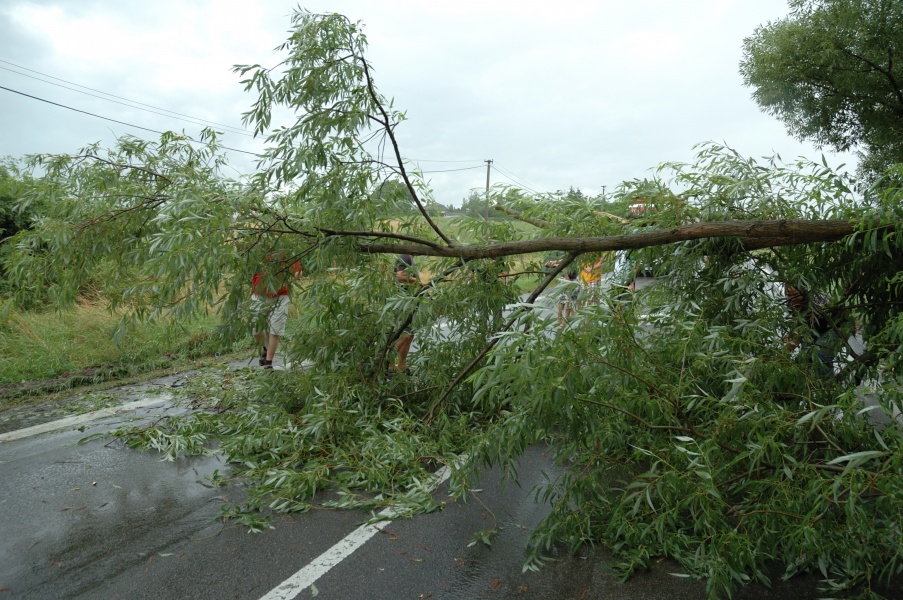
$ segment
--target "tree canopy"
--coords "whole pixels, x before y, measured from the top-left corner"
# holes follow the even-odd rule
[[[0,294],[7,290],[6,275],[3,258],[12,248],[12,244],[3,244],[7,239],[11,239],[18,232],[29,228],[41,212],[40,206],[33,203],[22,202],[31,183],[30,175],[21,172],[18,164],[14,161],[7,159],[0,162]]]
[[[543,494],[554,509],[532,536],[527,566],[537,567],[553,543],[564,542],[575,551],[597,542],[613,548],[624,574],[651,567],[657,556],[674,557],[692,576],[706,579],[711,596],[766,576],[775,563],[788,575],[814,570],[836,589],[884,581],[902,571],[903,449],[900,427],[877,425],[877,413],[899,414],[903,401],[898,383],[903,337],[901,255],[902,190],[886,186],[854,193],[857,181],[822,164],[751,159],[717,144],[702,144],[693,164],[662,164],[652,181],[624,181],[609,198],[518,195],[514,209],[500,192],[490,199],[518,219],[459,218],[449,223],[430,213],[431,191],[417,172],[409,172],[395,134],[405,119],[377,89],[359,25],[340,15],[298,11],[278,65],[235,67],[258,99],[244,117],[268,143],[257,173],[246,182],[224,179],[216,133],[209,130],[199,142],[171,132],[152,142],[125,137],[109,151],[92,145],[72,155],[31,157],[37,176],[29,199],[52,198],[35,228],[17,233],[7,266],[16,287],[11,303],[48,288],[55,303],[74,301],[81,282],[102,267],[106,296],[138,318],[181,317],[219,310],[224,340],[250,339],[249,284],[259,262],[276,250],[303,262],[305,277],[293,290],[304,319],[287,341],[294,359],[311,362],[311,369],[261,379],[219,376],[221,391],[201,393],[211,408],[148,430],[129,432],[134,443],[175,454],[204,451],[212,438],[250,484],[250,510],[303,511],[324,486],[340,489],[337,506],[378,506],[391,501],[413,512],[437,508],[423,482],[436,462],[451,466],[454,493],[464,494],[483,464],[500,464],[514,475],[518,458],[529,444],[548,444],[561,472]],[[609,273],[606,286],[562,329],[541,308],[556,300],[547,290],[563,270],[620,250],[625,270]],[[385,377],[393,342],[409,327],[418,335],[413,377]],[[432,276],[429,286],[402,290],[391,275],[392,253],[410,252]],[[653,270],[657,284],[634,292],[627,285],[632,273]],[[789,311],[783,286],[805,292],[805,307]],[[551,273],[542,273],[542,255],[550,251],[564,257]],[[271,129],[274,110],[291,109],[293,122]],[[258,388],[271,402],[248,404]],[[259,526],[244,508],[231,513]],[[403,197],[413,211],[396,210]]]
[[[841,151],[859,150],[862,171],[874,177],[895,163],[903,162],[903,8],[897,0],[790,0],[791,12],[788,17],[759,27],[745,42],[741,71],[745,84],[754,88],[753,97],[764,110],[780,119],[794,137]]]

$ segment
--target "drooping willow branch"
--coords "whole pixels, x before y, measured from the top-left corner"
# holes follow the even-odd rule
[[[379,354],[374,370],[371,374],[374,375],[386,364],[388,353],[392,345],[411,324],[417,310],[416,306],[407,313],[404,320],[395,328],[387,339]],[[445,280],[463,266],[464,262],[459,262],[435,277],[426,285],[422,285],[414,295],[415,299],[419,299],[423,297],[430,288]]]
[[[494,209],[521,221],[532,225],[539,228],[547,228],[551,226],[551,222],[544,220],[525,216],[521,212],[504,206],[499,204],[494,205]]]

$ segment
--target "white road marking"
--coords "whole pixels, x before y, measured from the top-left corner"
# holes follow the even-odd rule
[[[167,392],[152,399],[146,399],[66,418],[10,432],[0,434],[0,443],[16,440],[89,422],[97,419],[116,415],[120,413],[165,403],[172,399],[172,395]]]
[[[261,598],[261,600],[290,600],[295,598],[302,592],[313,585],[318,579],[350,555],[384,527],[392,522],[389,519],[363,525],[359,527],[311,562]],[[449,467],[444,467],[434,474],[430,490],[433,491],[449,477],[450,471]],[[396,514],[395,508],[390,507],[380,512],[378,516],[391,517]]]

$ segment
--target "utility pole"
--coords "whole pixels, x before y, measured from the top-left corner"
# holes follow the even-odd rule
[[[494,160],[490,159],[483,161],[487,163],[486,188],[486,206],[485,219],[488,220],[489,214],[489,198],[490,176],[490,168]]]

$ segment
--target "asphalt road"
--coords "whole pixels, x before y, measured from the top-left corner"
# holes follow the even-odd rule
[[[680,567],[662,559],[653,569],[621,584],[608,567],[611,556],[601,548],[574,558],[562,548],[553,549],[551,562],[539,572],[523,572],[524,546],[529,532],[550,510],[531,491],[544,482],[552,464],[545,448],[531,448],[520,461],[520,485],[504,481],[496,470],[486,470],[477,489],[464,501],[450,502],[445,483],[435,489],[436,498],[447,501],[443,510],[403,520],[366,524],[374,515],[358,511],[316,509],[304,514],[275,517],[275,529],[252,535],[242,526],[218,520],[221,504],[243,499],[241,485],[212,489],[205,479],[215,470],[229,469],[217,456],[162,462],[158,455],[131,450],[117,440],[99,437],[80,444],[87,435],[113,430],[126,421],[147,420],[184,410],[172,404],[168,389],[181,381],[171,377],[115,391],[129,407],[114,415],[103,412],[72,421],[55,420],[36,430],[37,415],[21,414],[17,426],[0,427],[0,559],[0,599],[249,599],[286,600],[290,598],[380,599],[695,599],[704,597],[704,583],[674,576]],[[799,577],[783,583],[776,576],[773,590],[753,585],[735,592],[734,599],[806,599],[822,597],[815,577]],[[494,530],[490,546],[472,542],[477,531]]]
[[[224,524],[217,518],[222,502],[242,500],[241,486],[212,489],[204,480],[216,469],[227,469],[218,457],[205,457],[163,462],[156,455],[129,450],[116,440],[100,439],[78,444],[86,435],[118,425],[125,418],[153,418],[166,410],[166,403],[68,428],[0,442],[0,524],[0,598],[43,599],[285,599],[289,598],[394,599],[559,599],[582,598],[629,599],[692,599],[704,597],[704,584],[670,575],[680,569],[668,560],[622,585],[607,566],[611,556],[601,550],[574,558],[558,547],[551,562],[539,572],[522,572],[524,546],[529,530],[546,515],[549,507],[535,501],[532,489],[543,482],[551,465],[545,448],[530,448],[520,463],[520,485],[503,482],[498,472],[486,471],[479,488],[466,501],[448,502],[442,511],[367,528],[371,515],[360,511],[315,510],[304,514],[276,517],[275,529],[252,535],[242,526]],[[770,591],[760,587],[741,590],[734,598],[819,598],[812,579],[798,578]],[[472,542],[476,531],[495,529],[490,546]],[[443,484],[435,492],[441,500],[447,488]]]

